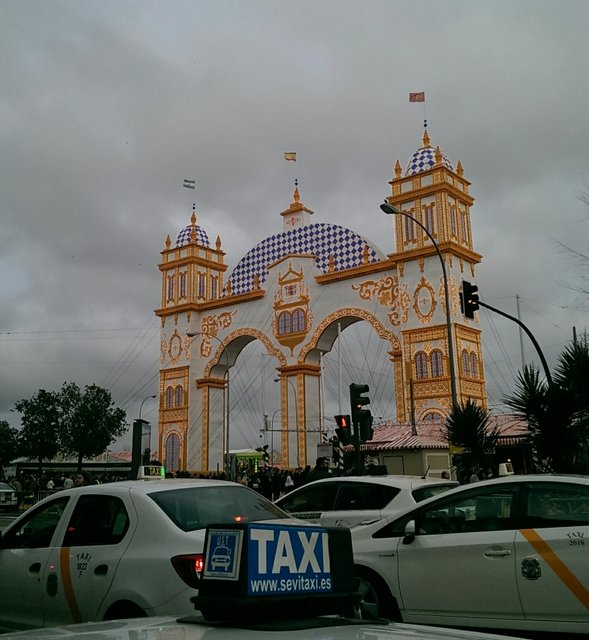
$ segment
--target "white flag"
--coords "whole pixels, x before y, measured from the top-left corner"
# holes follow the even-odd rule
[[[195,180],[184,179],[183,188],[195,189]]]

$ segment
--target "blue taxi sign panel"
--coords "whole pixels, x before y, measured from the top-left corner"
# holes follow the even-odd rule
[[[208,533],[207,544],[205,552],[205,565],[203,571],[203,577],[224,580],[238,580],[242,544],[243,530],[230,530],[210,529]]]
[[[262,615],[266,618],[293,615],[293,611],[305,611],[307,615],[322,615],[349,611],[358,598],[355,583],[351,536],[349,529],[274,521],[209,525],[206,533],[204,566],[196,597],[190,598],[205,619],[214,621],[255,619]]]
[[[333,590],[330,562],[328,533],[325,529],[295,526],[279,529],[273,526],[251,525],[248,531],[247,587],[249,595],[279,595],[329,592]]]

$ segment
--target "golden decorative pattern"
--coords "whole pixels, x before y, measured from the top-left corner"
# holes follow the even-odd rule
[[[410,301],[410,297],[407,290],[407,284],[399,286],[399,278],[395,275],[390,275],[384,277],[377,281],[373,280],[368,280],[363,282],[358,285],[352,285],[352,289],[357,291],[360,298],[364,300],[371,300],[375,295],[380,304],[389,308],[388,316],[389,320],[393,326],[397,326],[407,321]]]
[[[437,303],[435,299],[435,292],[431,283],[422,276],[414,291],[413,298],[413,308],[420,321],[423,323],[428,323],[433,316]]]
[[[224,312],[217,315],[204,316],[202,319],[200,331],[201,335],[200,352],[201,357],[205,358],[210,356],[211,350],[211,336],[216,337],[219,329],[226,329],[232,324],[233,317],[238,311],[232,311],[230,312]]]

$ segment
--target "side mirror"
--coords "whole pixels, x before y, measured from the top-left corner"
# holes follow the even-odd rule
[[[405,545],[411,544],[415,539],[416,535],[416,527],[415,520],[411,520],[407,522],[404,531],[405,534],[402,543]]]

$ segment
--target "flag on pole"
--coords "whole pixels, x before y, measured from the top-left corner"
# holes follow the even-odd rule
[[[425,92],[418,92],[414,93],[409,93],[409,101],[412,102],[425,102]]]
[[[296,152],[285,152],[284,155],[284,159],[288,161],[296,161]]]
[[[195,180],[184,179],[183,188],[195,189]]]

